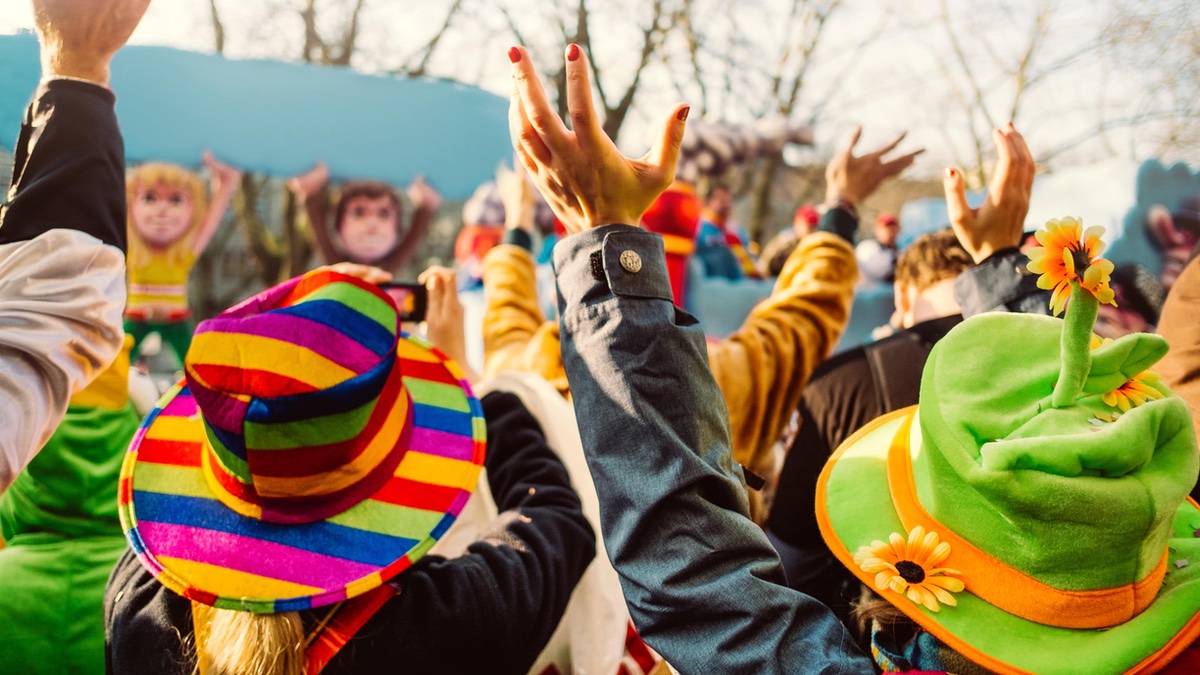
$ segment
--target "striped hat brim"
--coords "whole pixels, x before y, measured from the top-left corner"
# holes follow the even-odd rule
[[[458,366],[422,339],[403,334],[397,349],[403,381],[413,400],[413,429],[408,448],[390,480],[366,500],[326,520],[302,525],[273,524],[238,514],[219,500],[210,488],[201,465],[206,435],[198,406],[183,381],[164,396],[136,433],[122,466],[118,496],[119,515],[123,531],[144,566],[166,587],[185,597],[215,607],[262,613],[296,611],[339,602],[380,586],[419,560],[453,523],[475,487],[486,454],[486,430],[482,408]]]

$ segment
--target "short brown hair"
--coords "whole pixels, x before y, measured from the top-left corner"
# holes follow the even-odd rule
[[[974,265],[973,260],[960,243],[952,230],[949,228],[921,236],[901,254],[897,262],[894,282],[902,286],[911,285],[921,292],[944,280],[957,278],[964,270]]]
[[[403,204],[397,192],[389,185],[383,182],[366,180],[346,182],[340,187],[334,222],[335,229],[339,230],[349,201],[356,197],[365,197],[369,199],[377,199],[381,197],[387,197],[391,200],[396,211],[398,228],[403,225]]]

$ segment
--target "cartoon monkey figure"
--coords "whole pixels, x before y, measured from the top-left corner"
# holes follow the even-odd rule
[[[241,176],[239,170],[221,162],[206,151],[202,160],[212,176],[212,197],[210,202],[200,176],[182,166],[162,163],[145,163],[130,171],[127,176],[128,230],[128,298],[124,318],[125,332],[134,339],[132,354],[135,359],[144,338],[157,332],[171,348],[181,365],[189,347],[193,331],[187,297],[189,274],[196,260],[211,241],[223,218]]]
[[[376,181],[350,181],[342,185],[336,199],[332,232],[327,219],[329,170],[324,163],[318,163],[312,170],[288,180],[288,184],[298,200],[304,203],[310,222],[314,243],[325,263],[351,262],[376,266],[394,273],[409,261],[428,230],[434,213],[441,202],[441,196],[419,177],[408,187],[407,194],[415,209],[408,230],[402,232],[403,204],[397,192],[389,185]]]

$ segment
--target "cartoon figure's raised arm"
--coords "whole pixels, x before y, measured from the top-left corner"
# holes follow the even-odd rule
[[[193,251],[197,257],[202,253],[210,242],[223,219],[242,175],[240,170],[215,158],[211,152],[206,150],[202,157],[203,164],[210,172],[212,183],[210,203],[202,224],[193,241]]]
[[[343,258],[332,239],[327,223],[328,203],[327,187],[329,178],[329,171],[325,162],[318,162],[313,168],[304,173],[293,177],[286,182],[298,201],[303,204],[309,219],[314,242],[323,260],[328,264],[340,262]]]

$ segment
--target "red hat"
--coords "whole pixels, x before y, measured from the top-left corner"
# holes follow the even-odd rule
[[[794,215],[794,220],[801,220],[810,225],[814,225],[818,223],[820,218],[820,215],[816,209],[810,204],[804,204],[797,209]]]
[[[881,212],[876,219],[876,224],[881,226],[886,225],[894,225],[898,224],[898,220],[896,216],[889,212]]]
[[[700,220],[701,204],[692,185],[677,180],[658,197],[642,217],[642,224],[647,230],[663,235],[667,266],[675,303],[682,306],[687,263],[695,247],[695,238]]]

